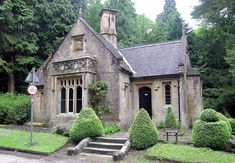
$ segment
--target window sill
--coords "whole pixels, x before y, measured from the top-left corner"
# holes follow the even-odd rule
[[[163,108],[166,109],[169,107],[172,107],[171,103],[170,105],[164,105]]]
[[[75,114],[71,113],[61,113],[56,116],[56,117],[60,118],[61,117],[77,117],[78,115],[78,113]]]

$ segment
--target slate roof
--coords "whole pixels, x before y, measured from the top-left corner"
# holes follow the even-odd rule
[[[179,70],[178,65],[182,62],[181,57],[183,53],[182,49],[182,45],[180,40],[176,40],[178,41],[173,41],[164,43],[152,44],[141,46],[132,47],[128,48],[120,49],[119,50],[130,65],[134,72],[132,77],[136,78],[140,77],[144,77],[157,76],[166,75],[179,74]]]

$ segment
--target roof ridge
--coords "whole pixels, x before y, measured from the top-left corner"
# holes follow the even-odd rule
[[[157,46],[164,45],[172,44],[176,43],[180,43],[181,42],[180,38],[179,40],[170,41],[166,42],[155,43],[142,45],[133,46],[124,48],[120,48],[117,50],[124,50],[135,49],[147,47]]]

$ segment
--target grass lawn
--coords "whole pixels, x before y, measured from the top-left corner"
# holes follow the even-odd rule
[[[158,144],[148,149],[145,154],[145,157],[152,159],[161,160],[169,160],[183,162],[198,162],[215,163],[213,162],[220,163],[228,163],[235,162],[235,154],[228,153],[224,152],[209,150],[211,149],[201,148],[197,148],[190,146],[186,145],[172,144]]]
[[[29,131],[12,130],[0,128],[0,148],[3,147],[1,148],[17,149],[23,151],[31,151],[37,153],[43,153],[48,154],[52,153],[64,145],[68,140],[68,138],[59,135],[48,133],[33,132],[33,146],[29,146]]]

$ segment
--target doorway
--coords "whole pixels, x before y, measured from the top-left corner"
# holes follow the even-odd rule
[[[151,118],[152,118],[152,109],[151,94],[151,89],[148,87],[143,87],[139,89],[139,108],[144,108],[148,113]]]

